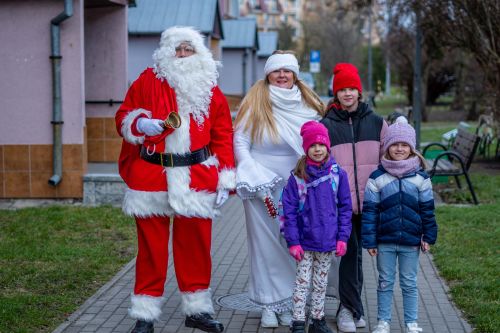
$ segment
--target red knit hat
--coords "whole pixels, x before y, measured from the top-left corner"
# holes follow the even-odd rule
[[[361,95],[362,91],[362,87],[360,77],[357,68],[353,65],[349,63],[338,63],[334,68],[333,72],[334,76],[332,89],[335,97],[337,92],[337,91],[341,89],[348,88],[354,88],[358,90]]]
[[[308,121],[302,125],[300,132],[301,137],[302,135],[303,142],[302,146],[306,155],[308,150],[313,144],[317,143],[324,144],[330,150],[330,141],[327,128],[322,124],[316,121]]]

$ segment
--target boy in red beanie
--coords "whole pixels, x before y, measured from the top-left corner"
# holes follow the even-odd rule
[[[366,323],[362,317],[364,313],[361,296],[363,282],[362,265],[361,226],[361,213],[365,187],[369,176],[378,166],[382,152],[381,145],[387,126],[383,118],[375,114],[367,103],[362,102],[362,87],[357,68],[349,63],[339,63],[334,68],[334,76],[333,85],[334,101],[329,105],[326,117],[321,121],[328,129],[331,142],[331,152],[336,158],[337,162],[348,174],[353,210],[352,221],[352,231],[348,243],[346,255],[341,258],[339,269],[339,281],[338,288],[340,304],[337,314],[337,327],[344,332],[356,332],[356,328],[365,327]]]

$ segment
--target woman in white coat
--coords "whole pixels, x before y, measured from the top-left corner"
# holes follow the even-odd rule
[[[243,100],[235,121],[234,149],[237,162],[237,193],[243,201],[245,212],[250,268],[249,288],[248,294],[251,301],[262,308],[261,327],[276,327],[280,324],[288,326],[291,320],[292,296],[295,279],[295,262],[288,252],[286,244],[280,235],[279,223],[272,213],[272,203],[277,204],[283,187],[300,156],[304,155],[300,133],[300,127],[307,121],[321,119],[325,108],[319,96],[298,79],[299,67],[296,57],[290,52],[277,50],[269,57],[264,68],[266,78],[255,83]]]

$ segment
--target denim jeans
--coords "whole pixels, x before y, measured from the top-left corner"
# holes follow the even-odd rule
[[[405,323],[417,322],[418,316],[418,299],[417,276],[419,261],[419,246],[410,246],[391,244],[378,244],[377,265],[379,276],[377,292],[378,312],[378,320],[391,322],[391,313],[393,292],[396,270],[396,266],[398,263],[400,285],[402,292]]]

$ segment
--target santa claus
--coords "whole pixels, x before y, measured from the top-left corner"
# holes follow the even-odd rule
[[[214,312],[209,285],[211,277],[211,235],[212,219],[218,215],[220,207],[228,197],[229,191],[235,188],[235,168],[233,150],[233,133],[231,117],[226,99],[216,84],[218,76],[217,63],[205,45],[201,34],[190,27],[173,27],[164,31],[161,36],[160,47],[153,53],[154,67],[146,69],[130,87],[124,101],[115,116],[117,129],[123,140],[119,163],[120,174],[128,186],[123,203],[123,212],[135,217],[138,237],[138,252],[136,262],[136,278],[129,313],[137,321],[133,332],[153,332],[153,323],[160,317],[167,270],[169,236],[171,223],[173,259],[182,301],[182,309],[186,316],[185,325],[209,332],[223,332],[223,325],[212,318]]]

